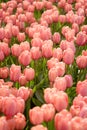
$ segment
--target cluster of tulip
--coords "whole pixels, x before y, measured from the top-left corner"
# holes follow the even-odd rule
[[[0,3],[0,130],[87,130],[87,72],[86,67],[87,69],[87,0],[12,0]]]

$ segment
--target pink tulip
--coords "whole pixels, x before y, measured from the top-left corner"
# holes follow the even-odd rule
[[[47,128],[42,125],[35,125],[37,126],[33,126],[30,130],[47,130]]]
[[[11,118],[6,120],[10,129],[10,130],[14,130],[16,125],[16,123],[14,119],[15,118]]]
[[[24,115],[20,113],[18,113],[14,116],[15,124],[16,122],[15,128],[18,130],[18,129],[23,130],[26,125],[26,120]]]
[[[59,15],[59,22],[64,23],[66,22],[66,16],[64,15]]]
[[[68,3],[66,3],[64,7],[65,12],[68,12],[72,10],[72,5]]]
[[[62,91],[58,91],[60,92],[54,94],[53,97],[54,101],[53,99],[53,104],[54,106],[57,111],[60,111],[67,108],[68,104],[68,95]]]
[[[65,77],[56,77],[56,79],[55,79],[53,87],[57,88],[59,91],[65,91],[65,90],[67,86],[66,80]]]
[[[23,9],[26,10],[29,8],[27,7],[31,4],[27,1],[23,1]]]
[[[12,33],[10,29],[8,28],[6,28],[5,31],[5,38],[10,39],[12,37]]]
[[[82,32],[86,32],[87,35],[87,25],[83,25],[82,27],[81,25],[81,30]]]
[[[71,75],[65,75],[65,77],[68,89],[70,86],[71,88],[73,84],[73,80]]]
[[[17,97],[17,93],[18,89],[15,87],[11,88],[10,89],[10,93],[16,97]]]
[[[0,48],[3,52],[5,56],[8,56],[10,53],[10,49],[7,43],[3,42],[1,43],[0,44]]]
[[[18,59],[19,63],[25,66],[29,65],[31,61],[31,53],[27,50],[23,51],[19,56]]]
[[[85,32],[81,32],[81,31],[77,34],[76,39],[76,44],[80,46],[84,46],[86,44],[87,40],[87,34],[86,36]]]
[[[72,25],[72,29],[76,30],[75,31],[75,33],[78,33],[79,31],[79,27],[77,23],[73,23]]]
[[[72,30],[68,30],[65,34],[65,37],[68,42],[69,40],[69,42],[74,40],[75,34],[75,32],[73,28]]]
[[[33,60],[39,60],[37,59],[41,58],[42,55],[40,50],[39,47],[32,47],[30,51],[31,52],[31,56]]]
[[[4,97],[4,99],[2,105],[2,112],[8,117],[10,117],[14,116],[17,112],[17,103],[16,102],[15,97]]]
[[[87,80],[83,80],[85,81],[80,81],[77,83],[76,90],[77,93],[83,95],[81,96],[86,96],[87,94],[87,89],[86,84],[87,86]]]
[[[12,27],[12,34],[13,36],[17,36],[19,32],[19,30],[18,26],[14,25]]]
[[[83,118],[87,118],[87,106],[84,106],[80,111],[79,116]]]
[[[54,48],[53,53],[53,57],[57,58],[60,62],[63,56],[62,49],[60,48]]]
[[[63,50],[65,50],[69,48],[73,50],[74,54],[76,51],[75,45],[73,41],[69,42],[66,40],[62,40],[60,44],[60,48]]]
[[[52,82],[54,82],[57,76],[58,76],[58,72],[56,67],[55,69],[54,67],[50,69],[48,73],[49,80]]]
[[[26,85],[27,81],[27,80],[24,74],[22,74],[19,78],[19,82],[21,86]]]
[[[23,73],[24,73],[25,76],[28,81],[33,80],[35,76],[35,72],[33,68],[25,68]]]
[[[39,38],[33,38],[31,41],[32,48],[33,47],[39,47],[41,49],[43,44],[43,40],[42,40]]]
[[[83,130],[82,123],[82,118],[80,117],[76,117],[72,118],[72,119],[70,123],[70,126],[72,130]]]
[[[46,88],[44,91],[44,98],[46,102],[46,103],[51,104],[49,103],[53,104],[54,102],[54,96],[59,90],[57,88],[51,87],[53,88]]]
[[[23,113],[25,108],[25,103],[24,99],[20,98],[22,97],[17,97],[16,99],[17,107],[16,105],[17,113]],[[18,92],[17,93],[18,95]]]
[[[0,88],[0,96],[5,97],[10,95],[9,86],[5,86],[3,84]]]
[[[23,87],[21,87],[18,89],[17,96],[20,97],[26,101],[30,96],[31,92],[31,90],[28,90],[30,89]]]
[[[3,39],[5,36],[5,32],[4,28],[0,28],[0,40],[4,40]]]
[[[37,125],[43,122],[44,121],[44,117],[43,110],[39,107],[37,106],[29,110],[29,114],[30,122],[35,125]]]
[[[63,61],[67,64],[69,65],[73,63],[74,59],[74,53],[72,49],[68,48],[69,49],[64,50],[63,55]]]
[[[72,118],[71,114],[66,110],[62,110],[62,111],[56,114],[55,117],[55,121],[54,119],[55,125],[55,129],[58,130],[64,130],[62,129],[71,130],[69,129],[70,127],[70,121]]]
[[[26,50],[30,51],[30,43],[27,41],[22,42],[20,44],[20,48],[21,52],[25,51]]]
[[[1,116],[3,117],[0,117],[0,129],[3,130],[10,130],[8,123],[5,116]]]
[[[12,64],[10,68],[10,80],[15,81],[13,82],[19,81],[19,78],[21,74],[21,67],[14,64]]]
[[[64,8],[65,4],[66,4],[66,0],[62,0],[58,2],[58,7],[63,8]]]
[[[18,33],[17,38],[19,42],[23,42],[25,39],[25,33]]]
[[[0,68],[0,77],[4,79],[8,77],[9,75],[9,68],[7,67],[4,67]]]
[[[57,62],[58,64],[58,59],[53,57],[51,58],[47,61],[47,65],[48,69],[49,69],[53,68],[56,64]]]
[[[54,117],[55,113],[55,109],[53,105],[51,104],[43,104],[41,107],[42,111],[43,109],[44,121],[46,121],[47,122],[52,120]]]
[[[85,130],[87,129],[87,118],[86,118],[82,120],[82,128]]]
[[[52,49],[52,45],[48,44],[44,44],[42,47],[42,56],[48,58],[52,57],[53,52]]]
[[[58,75],[59,77],[64,75],[65,73],[65,63],[63,62],[58,62],[55,66],[57,69]]]
[[[5,57],[3,52],[4,51],[0,50],[0,61],[3,61]]]
[[[56,32],[53,34],[53,40],[54,44],[58,44],[60,41],[60,34]]]
[[[43,9],[44,5],[44,3],[39,1],[35,2],[33,2],[34,5],[37,10],[39,10]]]
[[[21,52],[20,45],[19,44],[15,44],[11,47],[11,51],[12,55],[18,57],[19,56]]]
[[[0,112],[2,112],[2,107],[3,99],[4,99],[1,95],[0,98]]]
[[[87,67],[87,57],[83,55],[82,56],[78,56],[76,59],[77,66],[82,69]]]

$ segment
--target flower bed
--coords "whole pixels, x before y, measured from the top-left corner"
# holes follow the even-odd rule
[[[87,0],[23,0],[11,0],[9,1],[1,2],[0,5],[0,130],[87,130]]]

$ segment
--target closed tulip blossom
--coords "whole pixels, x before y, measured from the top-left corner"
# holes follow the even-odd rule
[[[33,80],[35,76],[35,72],[33,68],[25,68],[23,73],[24,73],[25,76],[28,81]]]
[[[17,105],[16,108],[17,106],[16,110],[17,108],[17,113],[23,113],[25,108],[25,102],[23,98],[21,98],[21,96],[17,97],[16,100]],[[17,94],[18,96],[18,93]]]
[[[0,96],[5,97],[10,95],[9,86],[5,86],[3,84],[0,88]]]
[[[5,56],[8,56],[10,53],[10,49],[7,43],[3,42],[1,42],[0,45],[0,50],[2,50]]]
[[[55,48],[53,51],[53,57],[57,58],[60,62],[61,61],[63,56],[63,53],[61,48]]]
[[[55,87],[59,90],[61,91],[65,91],[65,90],[67,86],[66,80],[65,77],[56,77],[55,81],[54,82],[53,87]]]
[[[44,99],[46,103],[51,104],[49,103],[53,104],[54,100],[54,94],[56,94],[59,90],[58,89],[53,87],[54,88],[46,88],[44,91]]]
[[[58,76],[58,72],[56,67],[55,69],[54,67],[50,69],[48,73],[49,80],[52,82],[54,82],[57,76]]]
[[[5,116],[1,116],[3,117],[0,117],[0,129],[3,130],[10,130],[10,128],[7,121]]]
[[[21,52],[25,51],[26,50],[30,51],[30,43],[27,41],[22,42],[20,44],[20,48]]]
[[[25,128],[26,124],[26,120],[25,116],[21,113],[17,113],[14,117],[15,123],[16,123],[15,127],[17,130],[21,129],[19,130],[23,130]]]
[[[25,33],[18,33],[17,38],[19,42],[23,42],[25,39]]]
[[[39,47],[32,47],[30,51],[31,52],[31,56],[33,60],[39,60],[37,59],[41,58],[42,55],[40,50]]]
[[[87,86],[87,80],[83,80],[85,81],[80,81],[77,83],[76,90],[77,93],[82,95],[83,96],[87,96],[87,89],[86,84]]]
[[[15,115],[17,112],[17,104],[15,98],[16,97],[5,97],[2,104],[2,111],[7,117],[11,117]]]
[[[56,58],[53,57],[51,58],[47,61],[47,65],[48,69],[49,69],[53,68],[56,64],[56,62],[57,64],[59,60]]]
[[[43,110],[39,107],[37,106],[29,110],[29,114],[30,122],[35,125],[41,124],[44,120],[44,115]]]
[[[0,68],[0,77],[4,79],[8,77],[9,75],[9,68],[7,67],[4,67]]]
[[[61,39],[59,32],[58,34],[57,32],[53,34],[53,40],[54,44],[58,44],[60,41],[60,37]]]
[[[82,56],[78,56],[76,59],[76,61],[78,68],[83,69],[87,67],[87,57],[83,55]]]
[[[0,61],[3,61],[5,57],[5,56],[2,50],[0,50]]]
[[[71,122],[70,123],[70,128],[73,130],[82,130],[83,129],[82,122],[82,118],[77,116],[77,117],[72,118]]]
[[[85,32],[80,31],[77,35],[76,38],[76,44],[80,46],[84,46],[86,44],[87,40],[87,36]]]
[[[14,64],[12,64],[12,66],[10,68],[10,80],[15,81],[13,82],[19,81],[19,78],[21,74],[21,67]]]
[[[65,75],[65,77],[68,89],[70,87],[72,87],[73,83],[73,79],[71,75]]]
[[[27,88],[23,87],[20,87],[17,93],[17,96],[22,98],[26,101],[30,96],[31,94],[31,90]]]
[[[32,48],[33,47],[39,47],[41,49],[43,44],[43,40],[38,37],[39,38],[33,38],[31,41]]]
[[[64,129],[69,130],[70,128],[70,122],[72,118],[72,117],[71,113],[64,109],[65,110],[60,111],[62,112],[56,113],[54,123],[55,121],[55,129],[58,130],[63,130]],[[73,128],[73,130],[74,130],[74,129]]]
[[[18,35],[19,31],[19,30],[18,26],[14,25],[12,27],[12,35],[16,37]]]
[[[10,129],[10,130],[14,130],[16,125],[16,123],[13,117],[11,118],[6,120]]]
[[[22,52],[21,53],[18,58],[19,63],[25,66],[29,65],[31,61],[31,53],[27,50],[26,50]]]
[[[56,88],[47,88],[46,90],[45,88],[44,94],[44,98],[47,104],[48,103],[52,103],[57,111],[60,111],[66,108],[67,108],[68,104],[68,98],[67,94],[62,91],[60,91]]]
[[[0,40],[2,40],[5,36],[5,32],[4,28],[0,28]]]
[[[52,57],[53,52],[52,49],[52,45],[48,44],[44,44],[42,47],[42,56],[48,58]]]
[[[53,105],[51,104],[43,104],[41,107],[42,111],[43,109],[44,117],[44,121],[49,122],[47,121],[51,121],[54,117],[55,113],[55,109]]]
[[[21,52],[20,45],[16,44],[15,44],[11,47],[11,51],[12,55],[18,57],[19,56]]]
[[[67,94],[62,91],[59,91],[57,95],[57,93],[53,95],[54,101],[53,99],[53,104],[56,110],[59,111],[60,111],[67,108],[68,104],[68,98]]]
[[[26,76],[24,74],[21,74],[20,78],[19,76],[19,82],[21,86],[26,85],[27,81]]]
[[[42,125],[37,125],[35,126],[34,126],[30,129],[33,130],[47,130],[47,128]]]
[[[68,65],[72,64],[74,61],[74,51],[73,53],[72,49],[68,48],[69,49],[64,50],[63,55],[63,61]]]

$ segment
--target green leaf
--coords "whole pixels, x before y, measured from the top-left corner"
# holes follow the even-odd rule
[[[43,90],[40,90],[40,89],[36,91],[35,95],[38,100],[42,103],[45,103],[43,95],[44,95]]]
[[[39,100],[33,97],[32,100],[33,104],[36,106],[41,106],[42,104]]]

